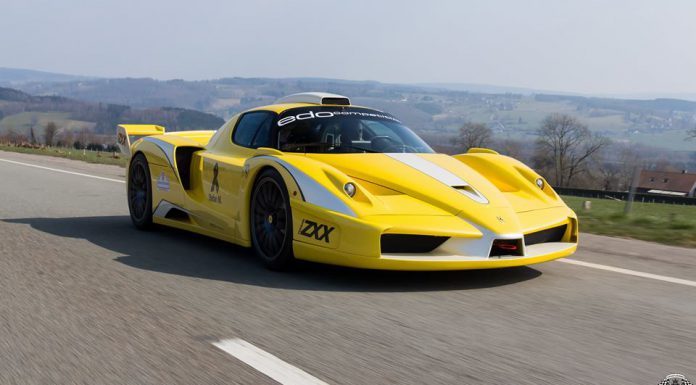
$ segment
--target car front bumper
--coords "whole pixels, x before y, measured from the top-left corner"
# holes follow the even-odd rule
[[[293,204],[294,252],[296,258],[315,262],[361,268],[393,270],[458,270],[500,268],[535,264],[571,255],[576,251],[578,228],[574,213],[566,207],[559,207],[531,213],[520,213],[520,223],[525,224],[518,234],[500,234],[482,229],[457,216],[424,217],[388,216],[357,218],[335,213],[305,203]],[[405,234],[448,237],[447,241],[429,252],[383,252],[381,241],[382,234]],[[567,226],[561,239],[528,245],[524,244],[525,234],[554,227]],[[519,240],[522,247],[519,255],[491,256],[491,244],[498,239]]]

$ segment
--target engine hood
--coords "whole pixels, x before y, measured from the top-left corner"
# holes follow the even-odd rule
[[[475,221],[487,227],[485,222],[510,218],[510,222],[515,222],[516,213],[553,207],[565,206],[555,193],[545,193],[512,165],[504,165],[483,170],[486,166],[476,162],[468,164],[461,160],[445,154],[419,154],[405,153],[381,154],[307,154],[308,157],[332,166],[354,179],[366,189],[375,192],[379,199],[379,189],[387,194],[392,193],[403,194],[428,204],[450,214]],[[496,175],[488,175],[490,171]],[[513,225],[510,230],[518,227]],[[499,158],[508,158],[494,155]]]

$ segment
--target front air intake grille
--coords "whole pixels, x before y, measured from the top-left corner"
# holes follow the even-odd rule
[[[521,242],[521,239],[497,239],[493,241],[489,256],[490,257],[517,256],[523,256],[523,250]]]
[[[525,243],[527,246],[541,243],[556,242],[561,242],[567,228],[567,225],[564,225],[552,228],[524,235]]]
[[[383,234],[381,237],[381,251],[383,254],[394,253],[427,253],[432,251],[438,247],[450,237],[438,236],[417,235],[403,234]]]

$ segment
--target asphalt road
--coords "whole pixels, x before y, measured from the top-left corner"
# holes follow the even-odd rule
[[[0,151],[0,384],[270,384],[275,382],[261,371],[212,345],[221,340],[239,338],[328,384],[656,384],[669,373],[682,373],[696,379],[696,287],[556,261],[534,266],[502,270],[434,273],[377,272],[304,264],[287,274],[266,271],[247,249],[175,230],[136,231],[128,219],[122,168]],[[580,250],[573,259],[690,281],[696,280],[696,250],[582,234]],[[100,179],[11,163],[6,160],[105,177]]]

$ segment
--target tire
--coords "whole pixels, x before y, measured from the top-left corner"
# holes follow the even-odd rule
[[[127,189],[130,217],[134,225],[141,230],[146,230],[151,228],[153,224],[152,221],[153,216],[152,207],[152,188],[151,175],[146,157],[142,153],[138,153],[132,160],[129,168]]]
[[[250,200],[250,224],[252,247],[257,255],[270,270],[284,270],[290,267],[294,260],[292,245],[292,218],[287,188],[281,175],[275,169],[268,169],[261,172],[255,181]]]

